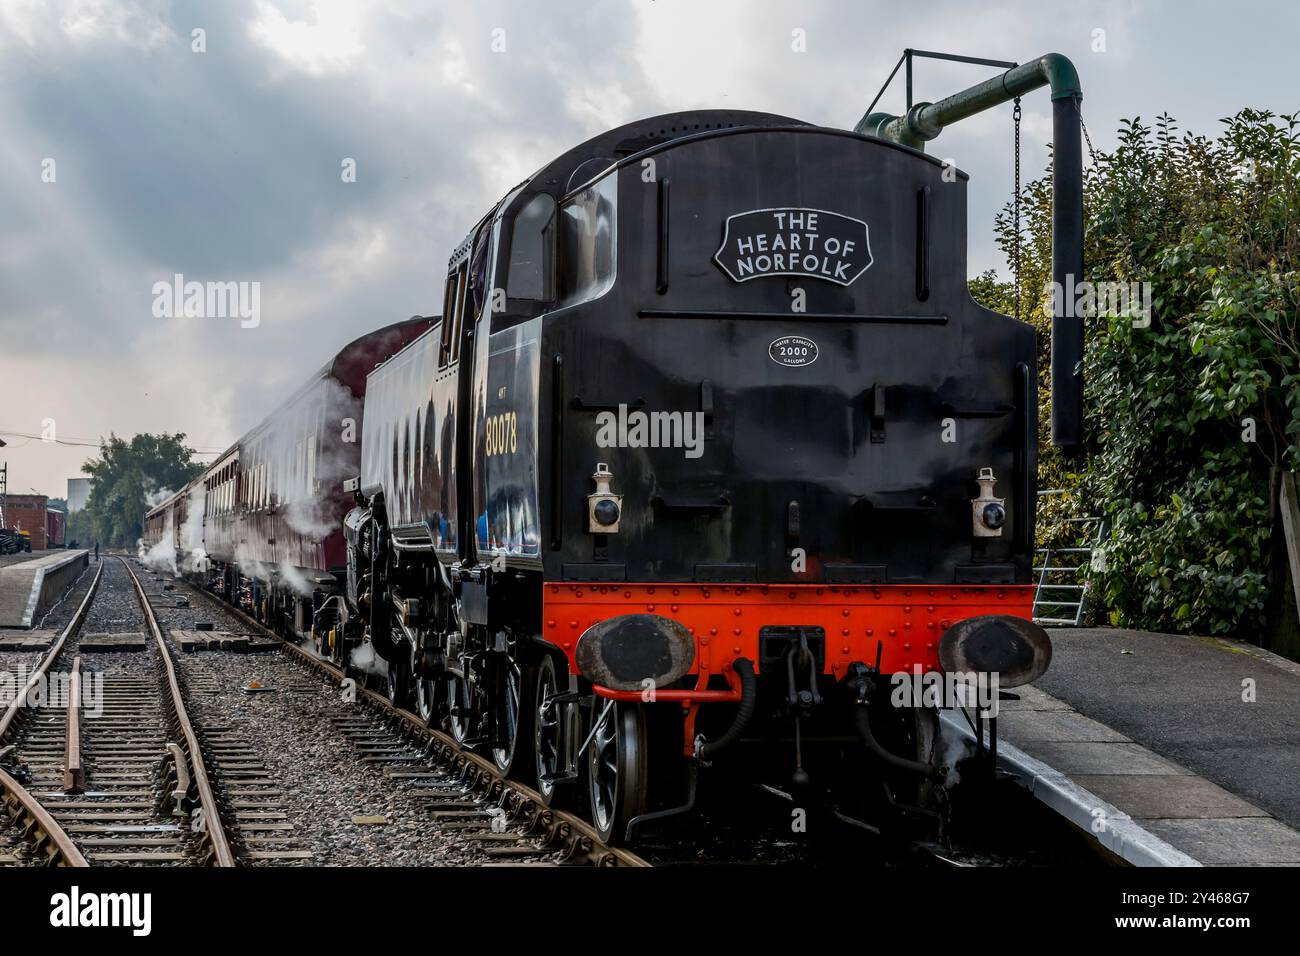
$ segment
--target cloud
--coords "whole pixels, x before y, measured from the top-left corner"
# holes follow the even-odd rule
[[[249,37],[280,57],[288,66],[314,76],[347,71],[366,53],[361,38],[362,24],[373,5],[355,0],[319,0],[306,5],[309,9],[303,19],[292,18],[279,6],[266,0],[257,0],[256,14],[248,26]]]
[[[342,345],[366,330],[439,307],[445,257],[484,212],[523,177],[584,138],[641,116],[694,107],[755,108],[845,128],[856,122],[905,45],[1019,60],[1055,48],[1075,58],[1085,81],[1085,115],[1097,144],[1110,142],[1117,117],[1169,108],[1187,128],[1213,131],[1217,118],[1247,104],[1285,108],[1287,48],[1298,17],[1280,4],[1269,14],[1228,18],[1208,3],[1182,5],[1176,18],[1155,5],[1097,0],[1051,10],[1034,3],[967,4],[944,0],[923,7],[809,0],[665,0],[427,3],[404,0],[173,0],[0,0],[0,328],[12,396],[0,414],[0,427],[39,433],[41,419],[54,414],[67,435],[181,429],[205,447],[223,447],[258,421]],[[952,127],[932,148],[970,173],[971,272],[1002,262],[991,240],[992,215],[1011,193],[1009,106]],[[196,281],[260,281],[263,322],[255,330],[221,319],[154,319],[151,286],[179,272]],[[36,443],[7,449],[12,485],[59,492],[82,454]],[[927,61],[917,67],[916,96],[932,100],[992,74],[985,68]],[[1046,164],[1051,108],[1037,93],[1025,99],[1024,173],[1035,174]],[[1231,70],[1188,70],[1186,64],[1249,48]],[[1094,28],[1107,29],[1108,52],[1094,55],[1089,44]],[[191,52],[191,30],[205,30],[206,53]],[[901,77],[881,107],[902,107]],[[40,180],[45,158],[57,163],[57,182]],[[356,183],[340,179],[344,159],[356,161]],[[794,50],[794,30],[802,31],[807,51]]]

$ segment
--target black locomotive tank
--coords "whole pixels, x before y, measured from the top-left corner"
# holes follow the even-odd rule
[[[541,319],[542,473],[561,483],[560,493],[541,496],[547,581],[923,583],[1023,583],[1029,581],[1035,470],[1035,345],[1032,327],[977,306],[966,288],[966,176],[923,154],[868,137],[807,126],[713,130],[636,154],[571,194],[566,208],[581,206],[584,235],[570,245],[613,243],[611,251],[586,250],[596,264],[575,277],[579,300]],[[612,494],[620,494],[618,533],[591,535],[588,507],[596,467],[608,466]],[[1005,516],[995,535],[978,534],[971,515],[981,469],[991,469]]]

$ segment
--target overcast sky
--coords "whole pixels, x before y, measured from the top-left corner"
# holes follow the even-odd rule
[[[93,449],[14,436],[54,432],[64,443],[146,431],[183,431],[199,450],[219,451],[253,425],[349,339],[391,321],[437,311],[443,270],[450,248],[509,187],[564,149],[613,125],[671,110],[716,107],[766,109],[828,126],[853,127],[905,46],[1020,61],[1054,50],[1072,57],[1082,75],[1085,120],[1099,149],[1112,145],[1118,118],[1169,111],[1184,128],[1213,134],[1220,118],[1248,105],[1280,112],[1300,109],[1294,47],[1300,20],[1293,3],[1070,2],[1066,3],[672,0],[470,2],[255,0],[0,0],[0,428],[12,491],[60,495]],[[930,147],[970,172],[970,274],[1005,266],[991,241],[992,217],[1012,189],[1010,106],[955,125]],[[198,281],[261,282],[261,325],[244,329],[237,318],[155,318],[153,286],[177,273]],[[980,67],[920,62],[917,99],[936,99],[996,72]],[[1042,171],[1050,132],[1049,98],[1040,92],[1025,99],[1025,170]],[[902,108],[901,74],[880,108]],[[342,182],[341,163],[356,161],[356,182]],[[194,52],[194,29],[202,29],[206,52]]]

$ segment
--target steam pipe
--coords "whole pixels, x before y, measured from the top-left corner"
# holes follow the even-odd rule
[[[866,114],[855,126],[855,131],[920,149],[946,126],[1044,86],[1049,86],[1053,105],[1053,176],[1052,251],[1053,304],[1051,351],[1052,414],[1052,441],[1069,455],[1080,452],[1083,442],[1083,371],[1084,332],[1082,318],[1071,314],[1074,289],[1082,281],[1083,261],[1082,162],[1079,104],[1082,94],[1078,74],[1069,58],[1052,52],[935,103],[915,103],[904,117],[880,112]]]

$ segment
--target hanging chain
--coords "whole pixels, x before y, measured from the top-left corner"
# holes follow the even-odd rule
[[[1016,97],[1014,101],[1013,117],[1014,127],[1014,178],[1013,211],[1014,225],[1013,260],[1013,292],[1015,317],[1018,321],[1021,316],[1021,214],[1020,209],[1021,187],[1021,121],[1022,113],[1020,97]]]
[[[1083,136],[1088,149],[1090,159],[1095,169],[1100,170],[1100,164],[1097,153],[1092,142],[1077,98],[1075,98],[1075,106]],[[1130,263],[1135,275],[1140,271],[1140,264],[1133,243],[1131,233],[1126,233],[1126,249]],[[1109,198],[1108,203],[1110,211],[1118,224],[1121,217],[1113,192]]]
[[[1097,155],[1084,120],[1077,97],[1074,102],[1077,113],[1079,117],[1080,125],[1089,153],[1090,158],[1094,165],[1097,165]]]

